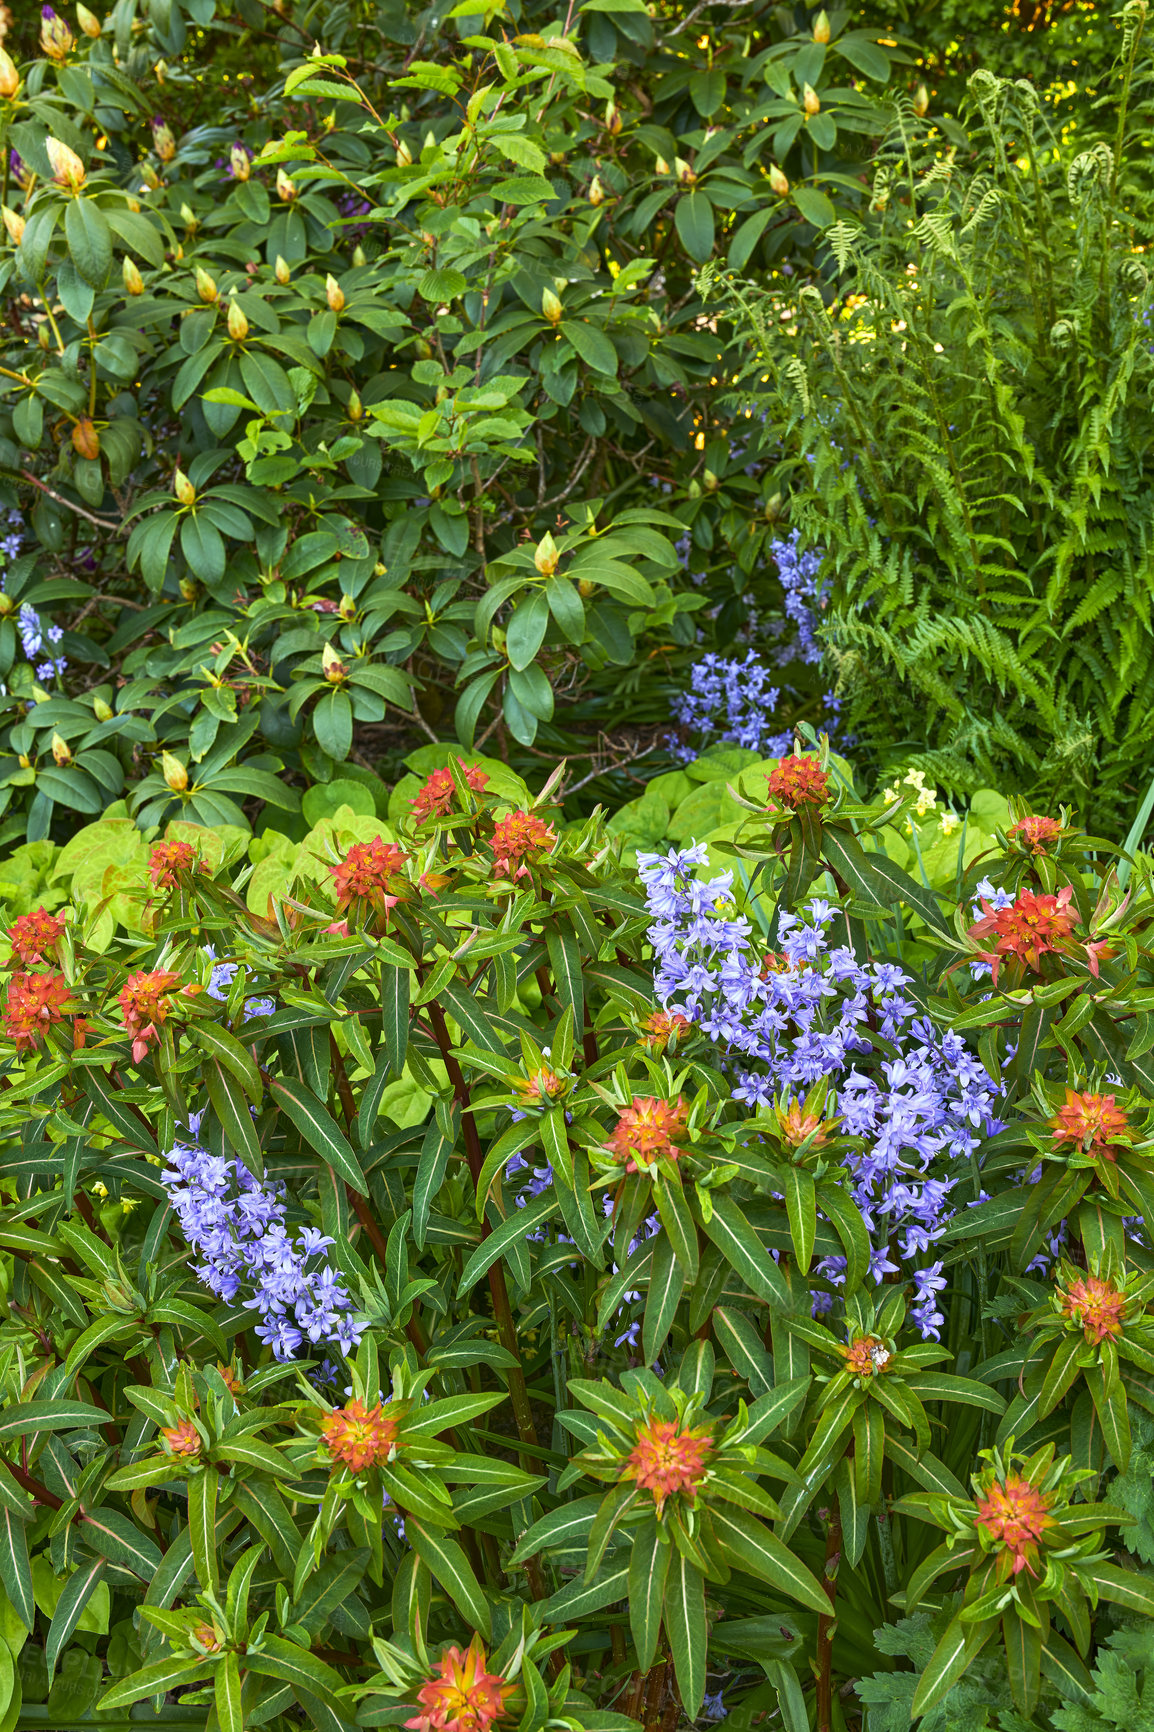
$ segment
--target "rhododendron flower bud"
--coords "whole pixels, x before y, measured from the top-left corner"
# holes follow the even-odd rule
[[[338,313],[347,305],[345,295],[336,278],[330,273],[326,278],[325,290],[327,303],[330,309]]]
[[[358,244],[354,249],[352,257],[352,263],[355,268],[362,268],[367,262],[367,256],[362,245]]]
[[[813,116],[821,111],[821,103],[817,93],[810,84],[806,83],[803,89],[803,105],[806,115]]]
[[[82,458],[93,459],[98,457],[101,449],[99,437],[91,420],[83,416],[72,428],[71,440],[74,449]]]
[[[68,25],[55,11],[51,5],[44,5],[41,10],[40,46],[44,54],[52,60],[60,62],[67,58],[73,47],[75,39]]]
[[[612,136],[616,136],[622,131],[622,122],[620,111],[611,97],[607,104],[605,112],[605,126]]]
[[[170,127],[162,116],[155,116],[151,124],[154,148],[162,163],[167,163],[172,160],[176,152],[176,142]]]
[[[534,564],[538,572],[545,577],[552,576],[558,566],[560,554],[551,533],[547,532],[536,547],[534,555]]]
[[[234,299],[230,301],[227,319],[227,327],[229,336],[234,340],[239,341],[247,337],[249,333],[249,322],[240,304]]]
[[[285,171],[283,167],[279,167],[276,174],[275,187],[278,198],[287,203],[293,202],[298,197],[298,190],[293,180]]]
[[[696,182],[696,176],[691,166],[683,159],[675,156],[674,167],[678,183],[687,186],[693,186]]]
[[[290,267],[281,255],[277,255],[274,266],[274,276],[279,284],[286,285],[291,281],[291,274]]]
[[[186,474],[178,466],[174,471],[172,487],[173,494],[182,505],[191,505],[197,497],[196,491]]]
[[[917,88],[913,100],[913,108],[916,115],[920,118],[924,118],[928,111],[930,103],[930,94],[925,83],[920,83]]]
[[[413,159],[412,153],[404,139],[400,139],[396,147],[395,158],[398,167],[406,167],[412,165]]]
[[[347,678],[348,670],[341,658],[330,643],[325,643],[322,653],[322,669],[324,678],[331,683],[337,683]]]
[[[162,755],[162,775],[167,787],[174,792],[182,792],[187,789],[189,781],[188,772],[184,764],[172,753],[164,751]]]
[[[122,278],[125,291],[133,297],[144,293],[144,283],[140,270],[134,261],[126,255],[122,264]]]
[[[24,217],[6,206],[0,208],[5,229],[14,244],[19,245],[22,239],[26,226]]]
[[[50,136],[45,141],[45,148],[53,170],[53,177],[56,184],[73,192],[79,191],[85,184],[86,172],[79,156],[60,140]]]
[[[21,80],[17,67],[6,51],[0,46],[0,98],[13,98],[19,91],[21,84]]]
[[[71,764],[73,756],[71,749],[63,738],[58,732],[54,732],[51,744],[52,755],[56,765],[62,768]]]
[[[246,148],[241,144],[237,144],[230,148],[229,163],[229,168],[233,178],[239,181],[246,181],[250,178],[251,168],[251,157]]]
[[[194,231],[200,226],[199,219],[187,202],[182,202],[179,214],[186,227],[190,231]]]
[[[599,175],[595,175],[590,184],[587,197],[590,204],[597,207],[604,202],[605,196],[604,188]]]
[[[824,8],[818,14],[813,23],[813,40],[817,43],[823,45],[828,44],[831,38],[831,28],[829,18]]]
[[[354,387],[350,392],[347,406],[347,414],[350,421],[359,422],[363,417],[364,412],[362,400]]]
[[[557,326],[563,317],[563,307],[559,298],[551,289],[544,289],[542,295],[542,313],[545,319],[552,325]]]
[[[661,156],[657,156],[654,164],[655,173],[660,176],[664,176],[670,174],[670,168],[668,162]]]
[[[102,25],[93,12],[78,1],[75,9],[78,22],[84,34],[91,39],[98,39],[102,34]]]
[[[775,164],[770,166],[768,176],[770,187],[774,194],[779,197],[784,197],[789,193],[790,183],[783,171]]]
[[[106,700],[98,696],[93,696],[93,710],[97,721],[107,721],[113,718],[114,712]]]

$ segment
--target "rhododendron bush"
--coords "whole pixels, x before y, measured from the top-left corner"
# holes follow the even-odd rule
[[[1047,1726],[1094,1699],[1097,1658],[1128,1625],[1154,1617],[1149,1476],[1154,1426],[1154,996],[1150,890],[1141,861],[1120,888],[1114,851],[1057,815],[1021,810],[974,861],[960,835],[957,906],[897,867],[884,841],[921,796],[913,784],[866,805],[825,749],[746,772],[728,790],[745,817],[732,838],[623,861],[601,816],[566,827],[551,784],[519,803],[496,772],[450,756],[379,820],[340,812],[285,851],[239,859],[227,838],[182,824],[8,923],[3,1004],[0,1631],[11,1677],[5,1726],[152,1723],[217,1729],[401,1725],[420,1732],[665,1729],[700,1718],[827,1732],[863,1723],[941,1725],[980,1692],[974,1725]]]

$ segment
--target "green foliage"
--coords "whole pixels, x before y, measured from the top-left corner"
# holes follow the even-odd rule
[[[1061,146],[1034,91],[984,71],[973,76],[967,150],[943,153],[949,139],[905,113],[876,164],[870,218],[829,230],[833,295],[805,285],[797,294],[797,342],[767,328],[777,303],[736,291],[755,327],[758,373],[771,378],[770,413],[785,420],[791,515],[809,542],[825,547],[833,595],[826,634],[852,727],[885,774],[895,759],[911,756],[953,793],[991,783],[1045,802],[1074,796],[1102,825],[1119,826],[1154,764],[1151,716],[1148,517],[1150,284],[1134,238],[1142,223],[1140,135],[1150,69],[1141,4],[1125,8],[1115,86],[1100,111],[1106,137],[1087,124]]]
[[[838,13],[827,45],[793,22],[726,19],[703,41],[684,15],[586,4],[563,29],[547,10],[504,22],[497,7],[453,18],[385,5],[344,9],[324,19],[323,55],[301,58],[319,26],[308,9],[283,11],[270,39],[261,13],[231,21],[201,1],[136,14],[121,4],[105,28],[25,67],[22,87],[0,101],[0,143],[21,153],[23,178],[4,173],[11,218],[0,274],[21,310],[0,358],[0,463],[9,501],[26,511],[25,549],[6,574],[7,617],[1,619],[0,800],[11,837],[39,839],[125,793],[141,821],[239,822],[268,799],[277,762],[312,782],[411,748],[413,731],[519,756],[563,746],[592,758],[599,733],[661,722],[663,694],[639,676],[655,649],[684,661],[706,598],[686,581],[678,540],[715,573],[728,601],[711,633],[729,643],[757,596],[777,597],[776,573],[761,566],[772,528],[772,488],[714,411],[722,356],[692,287],[693,270],[718,253],[743,266],[811,258],[817,235],[859,196],[849,171],[885,118],[878,97],[902,54]],[[22,656],[12,613],[25,605],[62,624],[67,674],[46,682]],[[238,28],[268,88],[241,94],[208,63]],[[153,50],[174,57],[151,130]],[[54,180],[50,138],[75,152]]]

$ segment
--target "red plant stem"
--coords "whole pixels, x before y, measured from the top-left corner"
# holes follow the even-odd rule
[[[508,1391],[521,1442],[535,1447],[538,1443],[526,1382],[520,1356],[517,1333],[505,1280],[503,1263],[498,1259],[487,1271],[495,1318],[502,1344],[517,1362],[507,1370]],[[484,1162],[479,1136],[471,1111],[470,1094],[461,1069],[452,1052],[452,1044],[442,1010],[434,999],[427,1007],[429,1018],[461,1114],[467,1161],[475,1185],[479,1179]],[[487,1218],[481,1222],[482,1237],[488,1237],[491,1231]]]
[[[832,1668],[832,1645],[836,1619],[834,1608],[836,1599],[838,1566],[840,1562],[842,1542],[840,1515],[835,1508],[830,1514],[826,1545],[826,1558],[823,1587],[831,1606],[830,1613],[819,1615],[818,1623],[816,1659],[817,1677],[816,1700],[816,1732],[832,1732],[832,1711],[833,1691]]]

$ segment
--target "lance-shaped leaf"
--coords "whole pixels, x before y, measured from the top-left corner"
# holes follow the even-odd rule
[[[817,1579],[794,1555],[782,1541],[753,1516],[722,1506],[715,1506],[710,1511],[717,1539],[728,1561],[734,1566],[764,1581],[781,1594],[819,1613],[828,1614],[830,1602]]]

